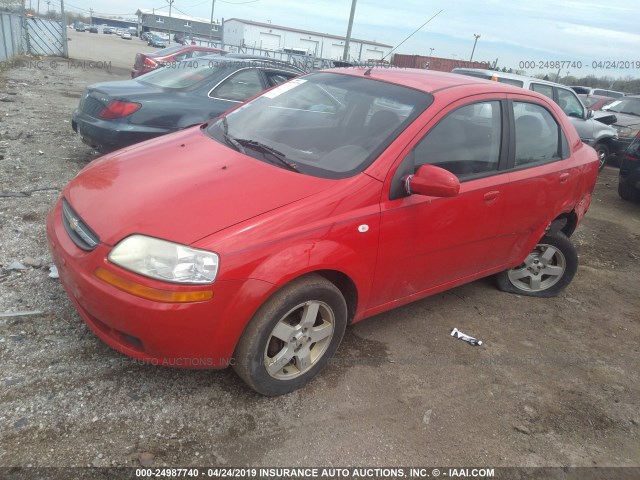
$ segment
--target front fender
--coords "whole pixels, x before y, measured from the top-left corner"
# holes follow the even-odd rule
[[[319,271],[335,271],[343,274],[350,278],[356,287],[358,298],[358,304],[356,308],[356,318],[368,300],[375,268],[375,253],[367,249],[357,250],[347,245],[333,241],[319,239],[321,240],[309,240],[289,246],[270,256],[257,266],[251,274],[251,278],[257,279],[274,285],[273,291],[269,292],[269,296],[283,286],[295,279],[306,274]]]

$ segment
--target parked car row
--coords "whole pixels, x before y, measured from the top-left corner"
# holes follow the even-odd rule
[[[338,348],[346,326],[389,309],[494,274],[500,290],[538,297],[555,296],[571,283],[579,260],[569,238],[589,208],[598,170],[598,155],[580,139],[559,89],[549,95],[500,83],[429,71],[361,68],[334,69],[307,74],[274,59],[214,55],[177,63],[178,68],[160,68],[132,80],[88,86],[71,123],[84,140],[106,149],[170,132],[175,132],[119,151],[91,163],[64,189],[47,222],[47,236],[61,280],[82,318],[99,338],[126,355],[149,362],[203,368],[223,368],[230,365],[250,387],[265,395],[279,395],[298,389],[318,375]],[[577,98],[572,117],[587,123],[591,118]]]

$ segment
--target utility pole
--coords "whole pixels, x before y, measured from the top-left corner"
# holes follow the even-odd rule
[[[471,63],[473,61],[473,57],[477,42],[481,35],[479,34],[474,34],[475,39],[474,44],[471,55],[470,60]]]
[[[347,32],[342,60],[347,62],[349,51],[349,46],[351,35],[352,28],[355,12],[356,4],[357,0],[352,0],[352,4],[351,9]]]
[[[168,27],[169,39],[167,45],[170,45],[171,41],[171,12],[172,4],[173,4],[175,0],[166,0],[169,5],[169,29]]]
[[[64,5],[64,0],[60,0],[61,14],[62,31],[63,43],[63,57],[68,59],[68,52],[67,31],[67,27],[65,10]]]
[[[211,27],[210,34],[210,46],[214,45],[213,44],[212,35],[213,37],[213,30],[214,12],[215,0],[212,0],[211,17],[210,24],[211,22],[210,29]]]

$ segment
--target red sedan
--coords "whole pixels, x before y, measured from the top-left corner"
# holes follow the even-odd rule
[[[179,62],[191,59],[195,60],[200,57],[217,53],[222,54],[227,52],[221,49],[191,45],[187,46],[177,45],[150,53],[137,53],[135,59],[134,65],[131,71],[131,78],[135,78],[168,63]]]
[[[122,353],[154,364],[195,368],[233,368],[248,385],[265,395],[283,394],[301,387],[322,370],[336,350],[348,324],[491,274],[501,290],[539,297],[555,296],[570,283],[577,269],[577,254],[569,238],[588,210],[598,171],[596,151],[582,142],[563,111],[548,97],[505,84],[422,70],[358,68],[316,72],[282,84],[212,122],[115,152],[90,164],[63,191],[46,224],[49,243],[64,286],[84,321],[101,339]]]

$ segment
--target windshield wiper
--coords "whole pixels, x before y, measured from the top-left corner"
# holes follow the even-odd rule
[[[242,145],[234,138],[228,134],[228,125],[226,117],[223,117],[221,122],[222,126],[222,136],[225,142],[236,150],[244,154],[246,152]]]
[[[254,140],[246,139],[234,139],[234,141],[241,145],[260,152],[270,154],[274,158],[282,165],[286,168],[292,171],[299,172],[299,171],[295,164],[291,162],[286,159],[286,155],[273,148],[269,146]]]

